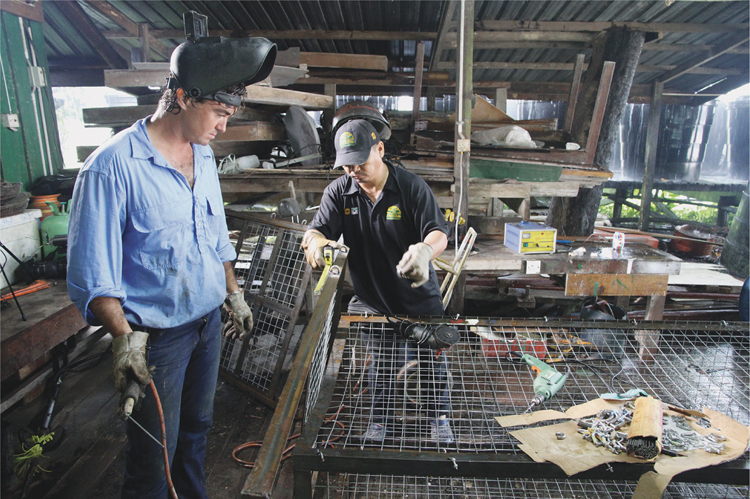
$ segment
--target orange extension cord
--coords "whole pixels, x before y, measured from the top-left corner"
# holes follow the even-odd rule
[[[150,387],[155,400],[160,422],[162,439],[163,452],[165,468],[165,473],[169,489],[170,495],[173,499],[179,499],[173,484],[170,471],[166,437],[166,433],[164,415],[159,396],[154,383],[152,379],[150,382]]]

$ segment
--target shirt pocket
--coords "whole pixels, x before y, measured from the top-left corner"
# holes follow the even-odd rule
[[[177,269],[180,263],[186,259],[193,236],[192,205],[169,205],[138,212],[131,214],[131,220],[137,236],[136,246],[142,265],[148,269]]]

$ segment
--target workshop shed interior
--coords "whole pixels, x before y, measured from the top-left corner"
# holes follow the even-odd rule
[[[271,76],[248,87],[241,106],[227,121],[227,129],[212,141],[238,283],[256,319],[253,333],[243,340],[223,339],[214,417],[205,464],[209,498],[260,497],[745,498],[750,494],[749,235],[750,185],[750,4],[745,0],[224,0],[209,1],[3,0],[0,4],[0,212],[2,375],[2,496],[10,498],[119,498],[127,441],[112,380],[110,333],[87,324],[70,300],[65,277],[69,204],[78,171],[101,143],[155,111],[170,72],[170,55],[179,44],[197,37],[268,38],[278,50]],[[446,312],[444,317],[390,317],[347,314],[347,303],[354,293],[345,251],[336,251],[324,272],[310,268],[300,243],[327,186],[346,172],[334,168],[336,129],[351,119],[366,119],[380,132],[387,160],[425,179],[450,227],[448,249],[434,262]],[[397,423],[379,443],[362,439],[373,420],[367,350],[361,335],[402,334],[423,353],[394,369],[398,388],[389,395]],[[660,402],[659,460],[636,459],[626,452],[622,426],[641,394]],[[453,438],[448,443],[432,440],[427,421],[431,360],[441,354],[447,358]],[[538,392],[538,372],[557,380],[551,395],[525,414]],[[592,431],[606,419],[610,433]],[[49,435],[33,456],[28,449]]]

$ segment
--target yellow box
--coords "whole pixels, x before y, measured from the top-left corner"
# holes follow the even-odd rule
[[[518,253],[526,254],[541,253],[554,253],[556,246],[556,229],[548,226],[531,222],[520,222],[516,223],[505,223],[504,245],[509,248]]]

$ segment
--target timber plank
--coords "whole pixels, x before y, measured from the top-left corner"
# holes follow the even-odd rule
[[[330,96],[275,88],[263,87],[256,85],[251,85],[247,87],[247,95],[243,97],[243,102],[254,104],[259,104],[286,107],[295,105],[300,106],[308,110],[323,110],[332,107],[334,99]]]
[[[44,318],[33,323],[34,316],[29,315],[30,321],[22,322],[16,309],[10,309],[3,314],[3,340],[0,347],[1,379],[4,380],[24,366],[44,355],[55,346],[82,329],[86,324],[80,313],[67,297],[67,287],[62,283],[23,297],[21,304],[27,314],[30,314],[31,303],[39,303],[44,309],[36,308],[35,316]],[[39,301],[48,300],[46,304]]]
[[[336,53],[300,52],[300,64],[306,64],[310,67],[345,68],[384,71],[388,71],[388,60],[387,56],[372,55],[366,54],[348,54],[344,55]]]
[[[137,106],[109,107],[99,108],[85,108],[82,110],[84,123],[87,126],[106,127],[124,127],[129,126],[138,120],[146,117],[154,113],[157,109],[157,105],[139,105]],[[263,110],[244,107],[237,110],[228,120],[228,126],[246,121],[269,121],[273,120],[275,113]]]
[[[667,291],[668,275],[635,274],[568,274],[566,278],[565,296],[665,296]]]

